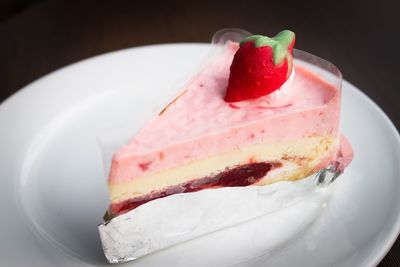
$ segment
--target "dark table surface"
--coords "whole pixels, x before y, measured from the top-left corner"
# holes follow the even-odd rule
[[[285,28],[295,31],[297,35],[296,48],[311,52],[336,64],[341,70],[345,79],[354,84],[375,101],[388,115],[397,127],[400,128],[400,81],[400,49],[400,1],[329,1],[256,1],[244,0],[236,2],[180,1],[72,1],[55,0],[49,1],[21,0],[0,2],[0,102],[27,84],[44,75],[68,64],[99,54],[129,47],[159,43],[184,42],[209,42],[213,33],[220,28],[237,27],[256,33],[271,35]],[[378,267],[400,266],[400,243],[398,239],[393,247]]]

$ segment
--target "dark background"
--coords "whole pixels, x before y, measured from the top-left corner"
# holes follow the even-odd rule
[[[396,126],[400,128],[400,65],[400,1],[299,1],[271,1],[267,0],[259,1],[244,0],[238,1],[140,1],[78,1],[56,0],[49,1],[33,0],[0,0],[0,102],[30,82],[54,70],[82,59],[103,53],[133,46],[171,42],[209,42],[212,35],[218,29],[229,27],[239,27],[258,34],[272,35],[285,28],[293,30],[297,36],[296,48],[311,52],[336,64],[341,70],[345,79],[354,84],[375,101],[389,116]],[[400,266],[400,245],[398,240],[389,253],[378,267]]]

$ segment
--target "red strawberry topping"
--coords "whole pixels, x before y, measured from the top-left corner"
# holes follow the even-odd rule
[[[280,88],[290,76],[292,69],[292,51],[295,41],[295,36],[293,32],[286,30],[277,34],[275,37],[271,38],[259,35],[254,35],[247,38],[242,41],[238,50],[235,55],[230,68],[230,75],[225,97],[225,102],[233,102],[258,98],[269,94]]]

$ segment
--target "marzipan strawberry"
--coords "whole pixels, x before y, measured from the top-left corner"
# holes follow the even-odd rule
[[[269,94],[280,88],[290,76],[293,64],[292,51],[295,41],[295,33],[285,29],[272,38],[260,35],[254,35],[246,38],[241,42],[238,50],[235,55],[230,68],[230,75],[225,97],[225,102],[235,102],[245,100],[258,98]]]

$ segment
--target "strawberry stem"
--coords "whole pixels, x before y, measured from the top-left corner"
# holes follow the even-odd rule
[[[261,35],[253,35],[246,38],[240,42],[240,46],[248,42],[253,42],[255,47],[261,47],[268,46],[272,48],[273,52],[273,60],[275,65],[280,65],[285,58],[287,57],[288,51],[289,46],[294,42],[295,34],[291,31],[287,30],[283,30],[273,37],[271,38]]]

